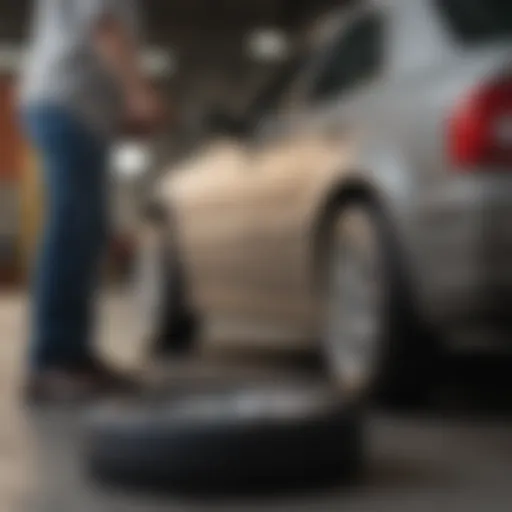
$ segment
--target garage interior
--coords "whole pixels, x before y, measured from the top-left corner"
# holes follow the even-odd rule
[[[122,260],[126,255],[134,213],[133,205],[140,195],[141,184],[150,184],[161,169],[199,143],[201,120],[210,107],[220,105],[234,111],[240,111],[268,79],[286,60],[286,53],[291,52],[297,35],[314,19],[339,2],[325,0],[313,3],[301,1],[272,0],[245,2],[230,0],[211,2],[205,0],[183,1],[153,0],[145,3],[145,37],[148,48],[146,61],[160,88],[168,93],[172,108],[181,122],[173,126],[172,132],[159,135],[158,140],[151,141],[151,164],[146,164],[145,175],[130,179],[138,170],[129,162],[146,162],[137,147],[121,145],[117,161],[121,161],[121,178],[117,173],[116,202],[114,212],[116,239],[113,250],[116,257]],[[0,247],[0,280],[6,284],[25,281],[38,230],[38,220],[42,206],[33,156],[20,137],[12,97],[14,78],[19,67],[23,42],[28,30],[27,22],[31,1],[11,2],[4,0],[0,5],[2,16],[0,23],[0,68],[2,75],[1,93],[3,151],[2,166],[2,208],[2,227]]]
[[[409,512],[457,510],[496,512],[512,510],[510,475],[512,471],[512,382],[509,362],[472,360],[454,363],[449,360],[441,370],[445,378],[432,407],[414,412],[374,411],[368,419],[369,449],[367,478],[358,486],[308,490],[299,489],[285,496],[205,497],[156,496],[97,488],[84,478],[78,463],[82,438],[77,415],[70,411],[35,414],[21,407],[18,391],[24,372],[23,361],[26,343],[30,270],[44,206],[39,184],[37,159],[20,135],[15,104],[15,86],[32,0],[0,0],[0,510],[7,512],[111,512],[304,511],[325,512],[335,510]],[[163,168],[199,147],[205,138],[200,129],[202,117],[218,104],[232,111],[242,111],[261,86],[286,62],[304,31],[353,0],[143,0],[148,48],[145,61],[163,90],[167,91],[171,108],[179,112],[180,123],[144,145],[122,140],[112,162],[114,181],[114,238],[110,252],[107,290],[102,298],[99,335],[104,353],[127,367],[138,364],[144,356],[144,340],[134,339],[130,302],[126,297],[127,269],[134,250],[133,229],[141,199]],[[235,347],[220,340],[207,340],[205,349],[197,361],[163,365],[154,371],[164,379],[187,381],[196,375],[257,373],[272,379],[288,374],[318,378],[320,371],[308,355],[290,355],[277,351]]]

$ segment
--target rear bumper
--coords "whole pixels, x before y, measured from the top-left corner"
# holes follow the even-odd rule
[[[417,244],[421,286],[429,313],[435,322],[455,331],[464,330],[464,340],[479,339],[506,338],[512,349],[512,174],[482,174],[457,176],[430,191],[419,205],[417,231],[419,235]]]

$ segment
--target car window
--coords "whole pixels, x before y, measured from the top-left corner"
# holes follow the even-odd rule
[[[509,0],[435,0],[439,11],[447,22],[452,32],[464,42],[483,42],[494,39],[505,38],[510,38],[512,35],[512,2]]]
[[[287,62],[272,78],[258,94],[249,106],[247,110],[247,118],[254,120],[261,119],[274,112],[278,109],[284,98],[293,86],[297,77],[300,76],[304,63],[302,57],[296,57]]]
[[[375,13],[359,19],[339,34],[325,52],[318,67],[308,99],[313,102],[322,101],[343,93],[359,85],[378,74],[383,60],[383,31],[383,19]]]

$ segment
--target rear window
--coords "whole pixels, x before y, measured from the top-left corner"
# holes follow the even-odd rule
[[[444,16],[454,32],[465,42],[484,42],[490,40],[512,37],[512,0],[435,0],[443,16]]]

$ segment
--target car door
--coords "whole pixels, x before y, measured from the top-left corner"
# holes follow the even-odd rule
[[[368,90],[378,73],[382,57],[382,19],[375,13],[364,13],[337,33],[333,39],[319,52],[307,70],[307,80],[302,80],[299,94],[294,96],[294,104],[291,109],[289,103],[263,127],[255,156],[246,169],[247,175],[244,193],[244,249],[246,253],[246,277],[240,283],[253,304],[255,313],[282,322],[309,325],[314,314],[311,297],[311,256],[312,250],[309,229],[321,198],[339,178],[344,169],[349,169],[349,162],[357,144],[357,124],[350,116],[350,107],[368,97]]]
[[[236,213],[239,209],[240,185],[245,174],[241,169],[247,162],[245,149],[242,142],[232,137],[216,137],[196,153],[194,157],[179,168],[171,170],[167,187],[169,191],[179,243],[179,251],[186,270],[188,285],[193,303],[201,312],[224,306],[228,302],[236,275],[232,270],[236,265],[238,240],[243,230],[243,219]]]
[[[279,161],[286,153],[281,145],[271,144],[271,131],[278,128],[275,116],[266,114],[275,110],[275,100],[294,78],[300,66],[300,61],[290,63],[258,96],[246,113],[247,131],[244,137],[235,137],[223,142],[222,150],[215,153],[209,152],[200,159],[200,168],[184,176],[179,210],[183,213],[180,219],[180,225],[184,240],[184,248],[195,297],[202,310],[207,311],[213,315],[221,314],[230,316],[251,317],[258,308],[261,268],[265,261],[255,244],[257,242],[259,226],[253,221],[265,214],[265,205],[280,203],[278,196],[286,197],[291,191],[285,175],[276,174],[271,170],[279,168]],[[229,141],[230,149],[225,147]]]

